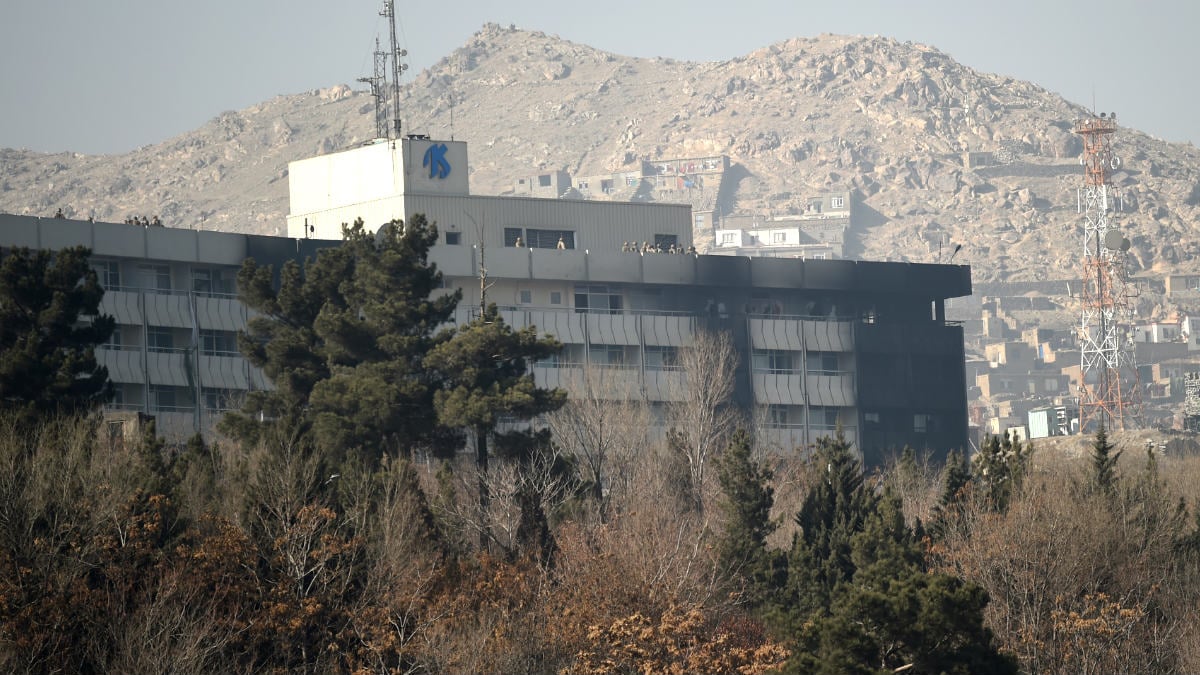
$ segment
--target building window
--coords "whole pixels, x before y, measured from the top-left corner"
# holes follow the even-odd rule
[[[150,399],[149,402],[151,410],[158,411],[174,411],[180,409],[179,400],[176,387],[157,385],[150,385],[149,390]]]
[[[519,292],[519,298],[518,302],[521,304],[532,304],[532,291],[528,289],[520,289]]]
[[[807,373],[817,375],[835,375],[839,374],[839,359],[837,353],[825,352],[809,352],[807,355]]]
[[[120,266],[117,261],[99,260],[93,260],[92,267],[96,272],[100,285],[106,289],[116,289],[120,287]]]
[[[158,327],[152,326],[147,328],[147,350],[151,352],[170,352],[174,351],[174,343],[171,329],[163,327]]]
[[[504,228],[504,247],[511,247],[516,246],[519,241],[524,245],[523,238],[523,228]]]
[[[588,181],[578,181],[577,188],[582,191],[588,189],[589,185]]]
[[[526,245],[531,248],[556,249],[561,238],[564,249],[575,249],[575,232],[568,230],[562,230],[538,229],[528,228]]]
[[[627,363],[625,347],[617,345],[592,345],[589,350],[588,357],[591,364],[601,366],[621,366]]]
[[[202,388],[202,394],[204,409],[211,412],[223,412],[235,409],[239,406],[234,404],[235,396],[235,392],[226,389],[210,388]]]
[[[549,293],[550,297],[550,305],[562,305],[562,296],[561,292],[557,291],[553,291]]]
[[[166,265],[143,264],[138,267],[141,283],[141,287],[146,290],[157,291],[161,293],[169,293],[171,289],[171,279],[170,268]]]
[[[788,406],[775,404],[767,405],[767,410],[766,423],[769,428],[785,428],[789,426],[789,415]]]
[[[786,243],[786,232],[773,232],[771,236],[771,240],[773,244],[782,244]]]
[[[929,433],[934,431],[934,420],[933,415],[927,414],[915,414],[913,418],[913,429],[914,433]]]
[[[809,407],[809,425],[813,430],[832,431],[836,429],[839,421],[838,409],[834,407],[816,406]]]
[[[668,249],[672,246],[678,246],[678,236],[674,234],[654,234],[654,240],[655,246],[664,249]]]
[[[539,187],[550,187],[552,184],[552,177],[548,174],[543,175],[539,175],[538,177]]]
[[[775,350],[762,350],[753,352],[752,357],[754,371],[774,374],[790,374],[794,372],[794,361],[792,352]]]
[[[236,333],[232,331],[212,330],[205,329],[199,332],[201,353],[207,355],[236,356],[238,352],[236,341]]]
[[[731,245],[735,243],[736,232],[722,232],[721,245]]]
[[[461,241],[461,232],[455,232],[447,231],[445,234],[445,243],[448,245],[460,245]]]
[[[583,311],[605,313],[620,313],[623,308],[623,298],[618,290],[605,286],[580,286],[575,288],[575,306],[577,311]]]
[[[201,295],[212,295],[217,294],[232,295],[232,286],[226,283],[218,269],[206,268],[193,268],[191,271],[192,291]]]
[[[844,208],[844,197],[840,196],[832,196],[831,199],[831,208],[838,209]]]
[[[121,328],[119,325],[114,327],[114,329],[106,341],[99,346],[111,350],[122,350]]]
[[[678,348],[670,346],[647,346],[645,349],[645,367],[650,370],[665,370],[678,368]]]

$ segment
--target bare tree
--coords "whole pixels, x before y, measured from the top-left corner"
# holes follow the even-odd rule
[[[562,408],[545,417],[555,445],[577,460],[584,480],[596,504],[601,523],[606,521],[614,487],[621,493],[619,486],[628,484],[633,454],[648,446],[651,424],[648,406],[631,378],[622,377],[624,371],[586,366],[576,376],[564,384],[572,396]]]
[[[673,398],[675,402],[669,405],[670,423],[673,428],[669,440],[670,447],[682,456],[687,465],[692,500],[695,507],[702,510],[706,491],[708,462],[726,443],[730,434],[736,427],[741,418],[731,402],[734,389],[734,374],[738,359],[729,334],[697,331],[690,346],[680,351],[679,362],[683,375],[682,390]]]

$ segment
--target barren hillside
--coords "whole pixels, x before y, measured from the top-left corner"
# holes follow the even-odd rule
[[[1070,129],[1087,111],[1031,83],[971,70],[931,47],[876,37],[819,36],[778,43],[731,61],[704,63],[622,57],[544,34],[487,25],[463,46],[405,85],[405,130],[470,142],[472,192],[485,194],[506,192],[513,178],[560,167],[580,176],[633,168],[639,159],[727,154],[735,187],[720,206],[725,212],[798,213],[805,198],[833,187],[852,187],[860,199],[849,254],[871,259],[932,261],[959,242],[964,246],[954,261],[972,263],[977,281],[1028,281],[1071,277],[1080,244],[1075,204],[1080,143]],[[0,149],[0,211],[50,215],[60,206],[69,215],[119,221],[132,214],[160,215],[169,226],[282,234],[287,206],[286,162],[353,146],[373,135],[373,101],[367,94],[337,85],[222,114],[195,131],[119,156],[52,155]],[[1169,143],[1123,128],[1113,144],[1124,162],[1114,179],[1126,203],[1118,222],[1128,230],[1138,271],[1186,269],[1200,251],[1196,225],[1200,195],[1200,154],[1192,146]],[[962,166],[963,151],[995,152],[1003,161],[970,170]]]

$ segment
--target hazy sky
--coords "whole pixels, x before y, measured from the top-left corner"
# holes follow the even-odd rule
[[[933,45],[969,67],[1033,81],[1075,102],[1118,113],[1123,124],[1168,140],[1200,142],[1200,91],[1191,67],[1200,65],[1200,3],[1193,0],[1139,1],[1015,0],[985,3],[972,0],[848,0],[817,2],[744,0],[610,1],[606,3],[476,0],[396,0],[401,36],[413,73],[425,68],[464,44],[485,22],[517,25],[624,55],[692,60],[726,60],[785,39],[829,33],[886,36]],[[224,111],[242,108],[273,97],[348,82],[370,74],[375,35],[387,38],[381,0],[105,0],[0,0],[0,146],[54,152],[115,153],[158,142],[195,128]]]

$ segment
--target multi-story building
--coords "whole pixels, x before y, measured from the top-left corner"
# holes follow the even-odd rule
[[[507,321],[518,327],[533,325],[564,343],[562,353],[532,368],[540,384],[573,390],[585,372],[604,372],[622,396],[640,397],[664,414],[688,387],[678,359],[700,330],[729,332],[738,355],[733,382],[736,402],[762,422],[765,436],[784,447],[802,446],[841,428],[871,465],[904,446],[945,451],[968,443],[962,328],[945,320],[945,300],[972,292],[968,266],[759,258],[622,251],[624,242],[654,242],[682,250],[692,244],[692,212],[688,205],[479,196],[468,193],[466,143],[411,138],[374,144],[293,163],[289,169],[291,204],[289,239],[9,216],[0,221],[0,245],[53,249],[78,243],[90,246],[107,289],[103,308],[118,319],[120,337],[99,351],[120,391],[116,407],[133,408],[172,421],[160,427],[202,431],[222,409],[236,405],[244,391],[270,385],[235,352],[234,333],[246,324],[247,312],[234,297],[235,270],[247,256],[267,263],[306,256],[341,239],[341,225],[361,217],[369,228],[422,213],[439,226],[440,238],[429,257],[445,275],[446,286],[465,293],[457,319],[464,322],[480,301],[479,270],[487,269],[487,300],[499,304]]]
[[[247,257],[269,264],[315,253],[317,242],[271,237],[0,214],[0,246],[55,250],[80,244],[92,249],[91,263],[106,291],[100,310],[116,319],[117,327],[109,341],[97,350],[98,361],[107,367],[116,394],[110,408],[142,412],[156,416],[159,432],[175,441],[209,429],[222,412],[239,406],[244,392],[268,385],[260,372],[239,355],[235,334],[245,327],[248,311],[236,298],[236,272]]]

